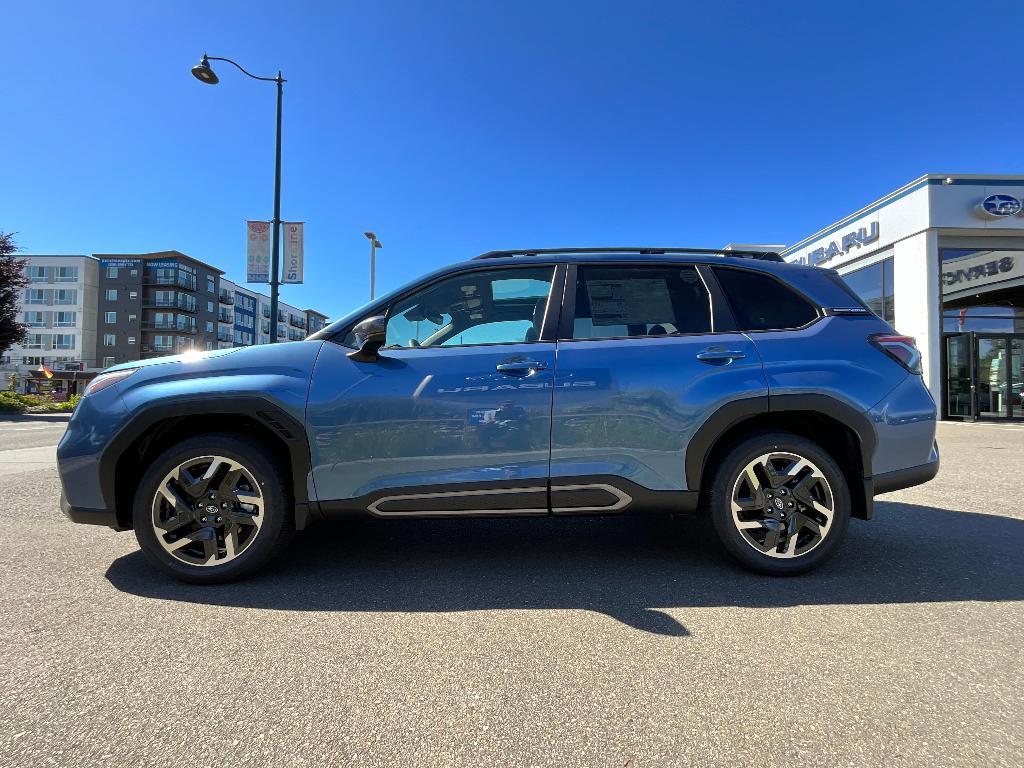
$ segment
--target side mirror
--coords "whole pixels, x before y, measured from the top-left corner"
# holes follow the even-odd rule
[[[359,348],[347,354],[351,359],[362,362],[373,362],[379,359],[378,351],[386,342],[386,318],[382,316],[374,316],[366,319],[357,324],[353,330]]]

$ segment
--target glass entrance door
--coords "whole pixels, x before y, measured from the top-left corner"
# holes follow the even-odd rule
[[[944,340],[944,409],[946,418],[969,420],[982,419],[1009,419],[1024,420],[1024,334],[987,334],[972,332],[947,335]]]
[[[975,385],[977,396],[977,417],[982,418],[1007,418],[1010,401],[1008,368],[1009,362],[1008,338],[1003,337],[988,337],[978,336],[976,342],[976,352],[977,374]]]
[[[945,391],[946,417],[956,419],[975,419],[973,391],[973,375],[972,333],[948,335],[945,339]]]
[[[1010,364],[1009,368],[1010,374],[1010,417],[1016,419],[1024,419],[1024,369],[1024,337],[1010,337]]]

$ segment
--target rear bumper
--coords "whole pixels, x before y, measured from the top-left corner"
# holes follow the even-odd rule
[[[939,471],[940,462],[937,444],[934,444],[928,462],[924,464],[874,475],[873,479],[873,491],[875,495],[905,489],[925,483],[933,479]]]
[[[63,491],[60,497],[60,507],[63,514],[72,522],[84,524],[103,525],[118,531],[126,530],[118,524],[117,517],[113,510],[101,509],[90,509],[72,506],[68,501]]]

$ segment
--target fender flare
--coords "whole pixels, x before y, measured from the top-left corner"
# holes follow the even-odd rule
[[[210,393],[169,400],[152,401],[141,407],[105,447],[99,459],[102,494],[108,509],[116,510],[116,492],[115,471],[118,463],[131,445],[162,421],[191,416],[246,416],[265,426],[280,438],[288,453],[290,464],[296,529],[304,528],[311,506],[317,503],[309,497],[306,483],[311,470],[311,455],[304,425],[288,414],[267,397],[257,394],[225,395]]]
[[[762,414],[799,411],[817,413],[830,417],[851,429],[857,437],[861,458],[863,479],[872,478],[872,460],[876,444],[876,435],[869,416],[850,404],[829,395],[814,393],[800,393],[751,397],[726,403],[707,418],[694,434],[687,446],[684,465],[687,488],[698,491],[706,461],[721,435],[734,426],[745,420]]]

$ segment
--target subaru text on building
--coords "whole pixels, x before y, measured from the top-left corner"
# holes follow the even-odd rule
[[[718,544],[742,564],[767,574],[793,574],[818,566],[837,551],[851,517],[871,519],[875,494],[926,482],[938,470],[934,402],[922,383],[916,346],[867,309],[833,271],[787,263],[770,253],[624,248],[495,252],[437,272],[392,293],[301,342],[225,350],[114,366],[95,380],[78,407],[58,450],[63,510],[74,521],[134,530],[147,558],[160,569],[189,582],[215,582],[239,577],[266,562],[293,532],[318,519],[354,514],[381,517],[555,515],[699,510]]]

